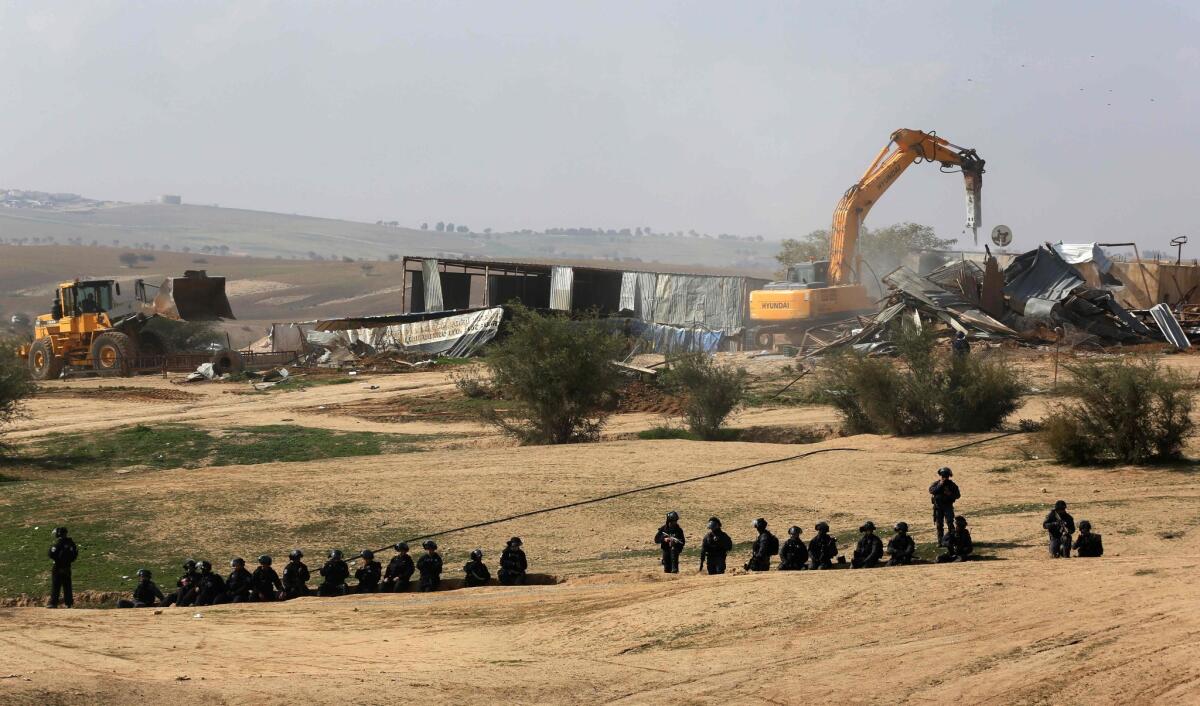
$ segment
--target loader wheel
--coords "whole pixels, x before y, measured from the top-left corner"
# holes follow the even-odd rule
[[[130,376],[135,354],[135,350],[133,342],[128,335],[119,332],[109,331],[98,336],[94,339],[90,351],[94,369],[98,371],[119,371],[122,376]]]
[[[241,354],[237,351],[229,349],[222,349],[213,355],[210,361],[217,377],[228,373],[233,374],[243,372],[245,368],[245,363]]]
[[[28,356],[29,368],[34,378],[40,380],[46,380],[58,378],[63,368],[63,360],[54,355],[51,345],[47,339],[39,339],[32,344]]]
[[[758,348],[764,350],[773,350],[775,341],[774,333],[769,332],[760,332],[756,334],[755,341]]]

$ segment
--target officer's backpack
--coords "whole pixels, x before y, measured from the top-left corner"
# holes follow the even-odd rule
[[[766,545],[765,549],[768,556],[773,556],[778,555],[780,546],[778,539],[774,534],[769,535],[765,541]]]

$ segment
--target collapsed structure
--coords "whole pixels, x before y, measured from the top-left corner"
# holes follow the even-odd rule
[[[1178,294],[1172,307],[1170,294],[1160,294],[1162,277],[1153,277],[1141,260],[1119,269],[1098,244],[1047,244],[1013,257],[1001,272],[997,258],[986,256],[983,265],[966,258],[941,266],[922,276],[904,266],[882,278],[888,292],[879,311],[872,317],[858,317],[810,331],[800,350],[812,355],[849,346],[868,353],[890,353],[894,323],[907,319],[917,326],[937,326],[981,340],[1007,339],[1035,343],[1068,340],[1076,344],[1107,345],[1165,341],[1182,350],[1190,346],[1190,336],[1200,337],[1200,314],[1187,303],[1200,286],[1200,281]],[[1125,280],[1140,280],[1139,287],[1129,287]],[[1163,296],[1157,303],[1150,296]],[[1153,278],[1160,287],[1150,285]],[[1180,288],[1176,273],[1175,288]]]

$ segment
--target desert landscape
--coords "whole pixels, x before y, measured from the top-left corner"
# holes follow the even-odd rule
[[[236,382],[185,386],[161,377],[48,382],[6,437],[44,453],[143,429],[197,429],[222,439],[282,427],[296,440],[311,432],[378,435],[388,443],[359,455],[278,463],[268,455],[243,464],[172,456],[127,467],[82,462],[73,470],[5,466],[3,542],[0,699],[7,703],[117,703],[201,698],[217,703],[349,700],[379,704],[401,697],[442,702],[469,698],[520,703],[597,701],[788,702],[801,695],[853,703],[963,700],[976,703],[1128,701],[1189,703],[1200,679],[1193,579],[1200,559],[1200,482],[1194,465],[1070,469],[1051,462],[1029,435],[1009,432],[918,437],[836,436],[805,444],[642,440],[635,433],[665,423],[660,413],[618,412],[600,443],[522,448],[473,420],[420,413],[422,398],[454,409],[455,388],[445,369],[427,372],[354,376],[350,382],[251,395]],[[315,564],[329,547],[357,550],[527,512],[819,450],[816,455],[438,537],[451,579],[475,546],[491,565],[508,536],[521,535],[540,585],[298,600],[280,604],[120,611],[84,607],[128,590],[134,569],[146,565],[168,587],[182,559],[283,554],[300,545]],[[848,554],[862,520],[910,522],[922,560],[935,555],[926,487],[942,465],[953,467],[978,549],[975,561],[850,571],[751,574],[741,570],[756,516],[767,517],[776,533],[825,519]],[[82,547],[75,590],[97,590],[72,611],[46,611],[16,595],[45,589],[45,563],[13,560],[41,545],[53,523],[67,523]],[[1104,559],[1048,559],[1041,517],[1059,497],[1106,538]],[[838,423],[833,409],[817,405],[765,405],[744,410],[733,426],[828,428]],[[736,542],[729,576],[697,575],[695,545],[710,514],[720,516]],[[680,575],[662,575],[652,537],[666,509],[677,509],[691,540]],[[997,350],[1035,386],[1050,383],[1049,357]],[[1037,419],[1053,396],[1027,397],[1016,418]],[[1200,366],[1193,355],[1173,355],[1164,362],[1193,377]],[[417,412],[372,422],[370,410],[404,405]],[[769,385],[771,363],[752,368]]]

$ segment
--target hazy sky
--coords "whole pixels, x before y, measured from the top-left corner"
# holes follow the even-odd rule
[[[784,237],[827,226],[836,202],[897,127],[931,129],[987,158],[983,224],[1012,226],[1019,246],[1046,240],[1127,240],[1161,248],[1174,235],[1189,234],[1200,251],[1196,166],[1200,152],[1200,2],[616,2],[194,2],[28,2],[0,1],[0,186],[78,192],[92,197],[139,201],[178,192],[191,202],[367,220],[456,221],[480,230],[560,225],[637,226]],[[919,164],[873,210],[867,225],[909,220],[934,224],[942,236],[959,236],[965,216],[961,179]]]

